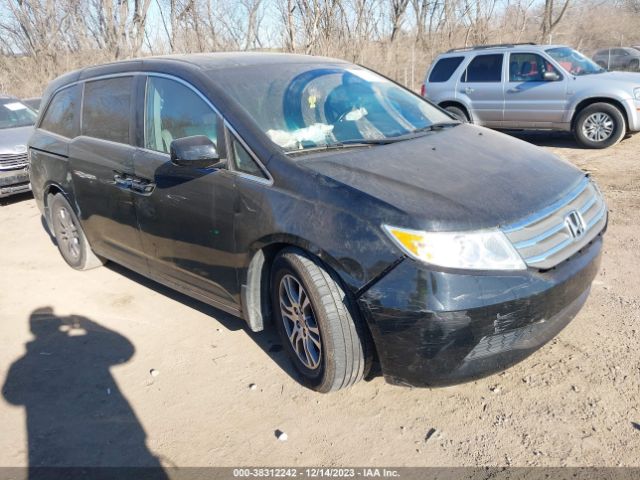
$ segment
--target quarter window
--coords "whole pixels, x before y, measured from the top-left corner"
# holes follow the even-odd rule
[[[429,77],[428,82],[434,83],[445,82],[449,80],[455,71],[461,63],[465,57],[458,56],[460,57],[453,57],[443,58],[438,61],[431,72]]]
[[[510,54],[509,75],[509,82],[540,82],[544,81],[544,72],[553,72],[559,75],[559,72],[554,68],[552,64],[539,55],[530,53]]]
[[[79,90],[77,86],[72,86],[60,91],[54,95],[48,107],[40,125],[40,128],[59,135],[69,138],[74,138],[78,135],[79,127],[77,120],[77,116],[79,101]]]
[[[92,81],[85,84],[83,104],[82,123],[82,134],[92,137],[126,144],[130,143],[129,133],[133,77],[119,77],[108,79]]]
[[[215,145],[217,141],[217,115],[203,99],[189,88],[173,80],[157,77],[149,77],[147,81],[145,116],[145,147],[152,150],[169,153],[171,142],[176,139],[198,135],[206,135]]]
[[[233,149],[234,165],[236,170],[245,173],[262,178],[266,178],[265,174],[248,152],[237,140],[233,139],[232,143]]]
[[[487,55],[479,55],[474,58],[468,66],[463,75],[462,80],[464,82],[501,82],[502,74],[503,54],[491,54]]]

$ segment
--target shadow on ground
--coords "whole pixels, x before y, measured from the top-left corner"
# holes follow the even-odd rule
[[[532,131],[510,130],[503,130],[501,132],[535,145],[543,147],[550,147],[564,149],[584,149],[577,142],[571,132],[547,131]],[[627,141],[631,138],[631,135],[626,135],[622,141],[623,143]]]
[[[576,149],[581,148],[576,141],[572,133],[567,132],[545,131],[536,131],[504,130],[501,132],[535,145],[544,147],[548,147],[572,149]]]
[[[0,198],[0,206],[5,206],[10,205],[24,201],[33,200],[34,198],[31,192],[29,191],[5,197]]]
[[[127,338],[85,317],[75,315],[57,316],[50,307],[36,309],[28,319],[34,339],[26,344],[26,354],[12,364],[2,389],[2,394],[8,402],[25,408],[28,439],[29,478],[42,478],[42,467],[152,467],[153,478],[167,478],[158,459],[146,446],[146,433],[110,371],[111,367],[127,362],[135,352],[134,346]]]

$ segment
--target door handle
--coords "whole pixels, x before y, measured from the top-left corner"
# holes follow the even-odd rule
[[[131,188],[131,184],[132,182],[131,178],[129,178],[119,173],[115,173],[114,176],[114,181],[116,185],[117,186],[121,188]]]
[[[470,94],[468,93],[472,93],[476,90],[475,89],[471,87],[467,87],[462,91],[465,93]]]
[[[133,178],[131,182],[131,188],[134,192],[144,194],[150,194],[155,188],[155,184],[150,181],[146,179],[140,178]]]
[[[522,91],[521,87],[515,87],[506,91],[508,92],[506,93],[517,93]]]

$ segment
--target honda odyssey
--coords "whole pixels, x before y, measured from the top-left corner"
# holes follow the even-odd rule
[[[83,271],[111,260],[245,320],[253,332],[274,324],[304,384],[323,393],[350,386],[364,377],[376,359],[387,382],[404,385],[438,386],[471,380],[503,369],[523,359],[557,334],[576,314],[585,301],[598,267],[608,212],[598,187],[583,172],[541,149],[496,132],[459,121],[421,97],[370,70],[341,60],[297,55],[254,53],[220,53],[146,58],[81,69],[52,81],[43,97],[41,116],[29,144],[31,182],[36,201],[55,237],[61,255],[71,267]]]

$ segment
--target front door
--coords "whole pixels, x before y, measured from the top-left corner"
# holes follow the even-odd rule
[[[136,149],[132,144],[131,121],[134,112],[133,103],[133,75],[85,82],[82,109],[81,135],[69,143],[69,162],[72,175],[74,192],[79,208],[79,213],[83,228],[94,250],[99,254],[143,273],[146,269],[146,263],[142,256],[142,250],[133,198],[127,179],[133,174],[133,162]]]
[[[472,114],[474,123],[491,127],[501,127],[503,118],[504,96],[502,79],[504,54],[488,54],[486,55],[477,55],[469,64],[465,70],[458,84],[458,96],[471,106]]]
[[[138,150],[135,159],[135,178],[139,185],[135,200],[142,242],[151,272],[165,282],[197,296],[203,296],[222,307],[237,308],[239,304],[233,224],[235,203],[237,198],[232,174],[226,169],[212,169],[177,166],[171,163],[169,153],[172,140],[195,135],[207,135],[217,146],[220,153],[224,156],[224,143],[220,118],[206,99],[188,85],[173,79],[150,75],[147,79],[144,107],[144,148]]]
[[[562,122],[566,111],[567,103],[567,82],[556,68],[547,60],[537,53],[511,53],[509,59],[508,80],[505,91],[504,127],[511,128],[549,128]],[[545,81],[544,76],[545,72],[556,73],[557,80]]]

